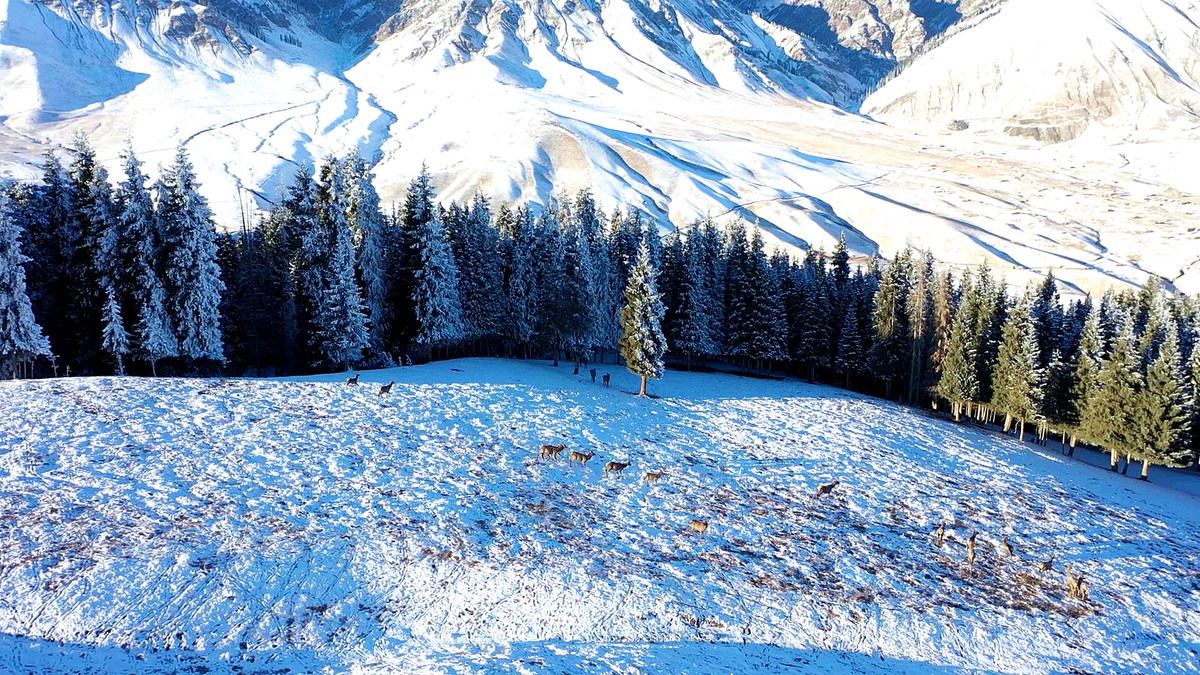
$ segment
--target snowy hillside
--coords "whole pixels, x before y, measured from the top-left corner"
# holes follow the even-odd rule
[[[0,4],[0,175],[34,179],[41,151],[86,132],[112,170],[127,140],[151,166],[168,161],[175,143],[186,143],[222,226],[239,225],[243,200],[261,208],[275,200],[298,166],[356,147],[372,158],[384,203],[398,197],[424,161],[429,163],[442,199],[465,199],[479,189],[496,198],[545,203],[558,193],[591,186],[607,209],[623,203],[643,209],[667,228],[706,215],[759,222],[773,240],[789,246],[830,248],[844,232],[857,255],[892,254],[907,245],[931,248],[944,264],[967,265],[987,260],[1017,282],[1050,269],[1081,290],[1140,283],[1153,272],[1188,290],[1200,289],[1200,177],[1186,168],[1200,141],[1183,130],[1195,62],[1195,12],[1182,2],[1172,12],[1163,0],[1111,3],[1109,16],[1078,0],[1053,4],[1053,21],[1008,33],[992,28],[1029,17],[1023,1],[822,0],[800,4],[781,0],[613,2],[370,0],[322,3],[299,0],[119,3],[12,0]],[[1044,148],[1027,137],[988,133],[983,115],[1011,115],[1004,102],[1057,89],[1062,81],[1044,74],[1051,59],[1042,50],[1018,50],[1010,68],[1001,58],[1031,35],[1066,50],[1104,38],[1122,55],[1131,53],[1124,30],[1153,46],[1122,67],[1086,73],[1093,92],[1110,80],[1120,95],[1110,101],[1136,113],[1140,96],[1173,115],[1102,127],[1070,143]],[[868,100],[867,110],[910,127],[900,94],[918,76],[922,91],[939,91],[942,49],[953,55],[965,44],[981,48],[953,63],[988,71],[977,87],[1003,86],[979,112],[959,111],[960,100],[914,102],[939,122],[913,132],[852,114],[858,100],[896,64],[921,53],[910,68]],[[970,131],[951,133],[940,121],[949,112],[972,119]],[[1063,30],[1062,39],[1046,40],[1041,30]],[[1176,72],[1175,84],[1155,73]]]
[[[1200,622],[1198,499],[1157,483],[1146,484],[874,400],[798,383],[672,372],[652,389],[663,398],[636,400],[633,377],[616,368],[611,389],[540,362],[466,360],[365,374],[356,389],[333,377],[293,381],[104,379],[2,383],[0,466],[0,671],[38,669],[171,671],[185,667],[244,672],[329,668],[603,672],[632,669],[712,673],[752,668],[830,672],[928,672],[957,667],[1006,672],[1184,672],[1195,668]],[[597,455],[587,466],[537,459],[537,445],[552,442]],[[1070,601],[1063,590],[1064,566],[1073,564],[1092,584],[1091,602]],[[964,562],[963,543],[979,529],[979,561],[972,570]],[[633,463],[625,475],[604,476],[609,459]],[[842,480],[829,497],[813,499],[818,484]],[[712,523],[705,537],[688,533],[690,519]],[[940,550],[930,534],[943,522],[950,534]],[[389,397],[377,396],[377,382],[399,380]],[[1014,559],[999,551],[1004,534],[1017,547]],[[642,481],[645,471],[667,472],[657,485]],[[1054,557],[1053,570],[1041,574],[1036,563]]]

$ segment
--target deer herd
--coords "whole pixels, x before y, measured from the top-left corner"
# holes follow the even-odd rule
[[[1090,584],[1082,574],[1076,574],[1069,564],[1065,570],[1066,574],[1065,587],[1068,597],[1079,601],[1086,602],[1090,600]],[[976,544],[979,531],[973,531],[965,544],[967,566],[974,568],[976,559]],[[1002,538],[999,549],[1007,559],[1017,559],[1015,549],[1006,533]],[[933,534],[935,547],[942,548],[946,541],[946,526],[943,522]],[[1052,556],[1047,560],[1037,562],[1039,572],[1043,574],[1052,571],[1056,557]]]

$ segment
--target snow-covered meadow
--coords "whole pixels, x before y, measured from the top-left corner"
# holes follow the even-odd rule
[[[764,671],[919,672],[964,668],[1006,672],[1187,672],[1200,665],[1200,475],[1146,483],[891,404],[805,383],[673,372],[650,388],[656,399],[635,399],[636,378],[613,365],[611,389],[543,362],[462,360],[364,374],[357,388],[334,376],[288,380],[163,380],[113,378],[0,382],[0,670],[259,672],[302,671],[703,672]],[[1064,566],[1072,565],[1092,583],[1090,603],[1066,598]],[[538,459],[538,445],[562,442],[569,448],[557,462]],[[978,564],[965,565],[964,541],[979,530]],[[597,451],[587,467],[567,462],[569,450]],[[607,460],[632,461],[624,476],[604,476]],[[712,522],[706,537],[688,533],[693,517]],[[843,481],[828,498],[813,499],[818,484]],[[949,533],[945,547],[935,547],[932,532],[944,521]],[[1003,534],[1017,547],[1011,560],[999,551]],[[658,485],[642,481],[645,471],[667,471]],[[397,380],[391,395],[378,396],[378,383]],[[1053,570],[1041,573],[1037,562],[1054,557]]]

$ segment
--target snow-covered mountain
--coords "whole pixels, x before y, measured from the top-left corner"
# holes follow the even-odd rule
[[[891,253],[908,244],[931,248],[945,264],[974,264],[986,259],[1003,270],[1034,274],[1050,269],[1082,289],[1141,280],[1152,271],[1186,288],[1200,288],[1200,237],[1191,226],[1200,214],[1200,178],[1181,170],[1199,150],[1192,111],[1200,8],[1187,0],[1033,0],[459,0],[236,0],[131,2],[0,0],[0,175],[33,178],[41,151],[84,131],[112,163],[127,141],[153,165],[183,141],[192,153],[220,220],[234,226],[244,201],[268,205],[299,164],[356,147],[374,160],[383,199],[394,199],[426,161],[444,200],[483,191],[493,197],[545,203],[556,192],[591,186],[604,205],[631,204],[671,226],[704,215],[748,218],[785,245],[829,247],[844,232],[856,253]],[[1054,103],[1065,82],[1086,116]],[[969,128],[952,132],[945,121],[964,120]],[[878,87],[900,62],[908,66]],[[1111,66],[1083,68],[1097,59]]]

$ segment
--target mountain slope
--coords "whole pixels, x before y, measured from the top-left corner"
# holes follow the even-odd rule
[[[357,388],[332,375],[300,381],[87,379],[1,382],[0,434],[19,440],[0,451],[0,661],[6,669],[171,670],[368,672],[531,669],[732,672],[750,663],[778,672],[936,672],[941,668],[1005,672],[1177,672],[1193,668],[1200,621],[1194,562],[1200,551],[1197,499],[1166,486],[1176,477],[1162,470],[1150,484],[890,404],[803,383],[675,372],[651,386],[658,399],[637,399],[635,376],[616,368],[611,389],[543,363],[480,359],[365,373]],[[548,441],[598,453],[589,465],[538,459],[537,446]],[[1090,602],[1067,599],[1062,584],[1068,563],[1092,582]],[[979,529],[977,565],[964,564],[964,543]],[[633,462],[624,475],[604,475],[608,460]],[[813,499],[818,484],[842,480],[831,496]],[[694,517],[711,522],[706,536],[688,534]],[[932,531],[947,524],[946,546],[934,546]],[[390,397],[377,396],[376,384],[397,380]],[[999,550],[1004,534],[1016,545],[1014,559]],[[656,485],[641,480],[644,471],[667,471]],[[1039,575],[1037,562],[1053,556],[1054,571]]]
[[[268,207],[301,164],[356,147],[375,161],[378,186],[385,200],[397,199],[423,162],[428,162],[442,199],[464,199],[479,190],[493,197],[545,204],[558,193],[591,186],[607,209],[622,203],[642,209],[667,228],[705,215],[747,218],[784,246],[832,246],[843,233],[857,255],[890,254],[907,245],[931,248],[943,263],[969,266],[985,260],[1020,281],[1050,269],[1080,290],[1141,282],[1153,272],[1185,288],[1200,288],[1200,240],[1191,225],[1200,215],[1200,184],[1180,168],[1199,141],[1168,126],[1145,128],[1119,138],[1036,148],[1024,140],[976,131],[909,131],[845,112],[898,61],[919,53],[912,66],[868,100],[873,105],[940,54],[1004,17],[1007,5],[995,0],[861,0],[701,2],[697,0],[578,2],[535,0],[388,1],[226,0],[202,4],[161,0],[117,5],[91,0],[65,4],[9,0],[0,15],[0,173],[32,179],[41,150],[86,132],[111,168],[128,139],[152,166],[168,160],[175,143],[189,147],[222,226],[236,226],[245,208]],[[1164,33],[1187,35],[1187,14],[1155,13],[1151,23]],[[1090,24],[1066,25],[1087,37]]]
[[[1054,142],[1078,137],[1094,122],[1104,122],[1130,130],[1167,124],[1190,130],[1200,125],[1200,4],[1190,0],[1060,0],[1051,4],[1034,0],[1010,0],[1000,11],[971,30],[956,35],[912,65],[865,101],[862,110],[887,121],[926,122],[941,126],[953,120],[999,127],[1006,133]]]

